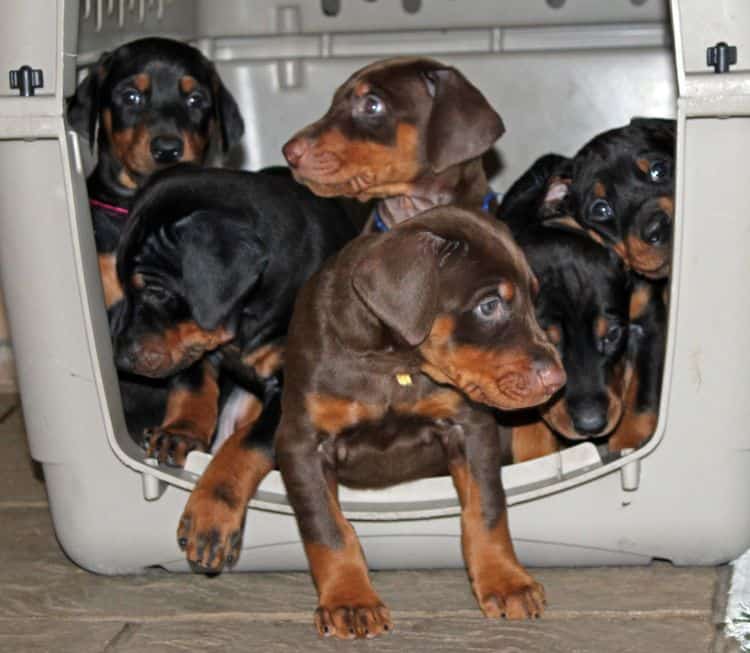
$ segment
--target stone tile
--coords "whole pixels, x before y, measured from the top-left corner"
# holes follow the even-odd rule
[[[529,623],[495,622],[479,618],[404,619],[397,616],[396,630],[388,636],[369,641],[345,642],[318,638],[311,623],[292,621],[259,622],[255,621],[213,621],[144,623],[139,625],[128,640],[110,649],[119,653],[191,651],[219,651],[226,653],[254,651],[295,652],[302,650],[307,652],[326,651],[428,652],[432,653],[486,651],[497,653],[640,653],[656,650],[661,653],[680,653],[708,651],[712,634],[712,627],[708,619],[621,619],[613,620],[590,617],[567,621],[552,620]]]
[[[95,576],[78,568],[65,557],[55,541],[48,511],[44,509],[22,510],[2,511],[3,528],[0,533],[0,617],[63,616],[85,613],[91,616],[117,617],[125,621],[161,616],[251,613],[311,613],[315,606],[315,595],[307,573],[264,573],[224,574],[214,578],[188,574],[173,574],[157,570],[142,576],[118,577]],[[624,613],[642,614],[652,612],[666,617],[711,615],[711,600],[716,572],[713,568],[676,568],[664,563],[645,567],[580,569],[539,569],[534,573],[546,587],[549,601],[548,616],[570,619],[592,611],[608,617]],[[380,595],[394,611],[460,613],[470,617],[478,611],[465,574],[462,570],[374,572],[373,580]]]
[[[0,620],[0,651],[32,653],[100,653],[107,650],[108,644],[116,638],[123,628],[123,624],[115,622],[107,622],[103,623],[41,619],[34,620],[20,620],[10,621]]]
[[[14,506],[29,504],[39,505],[47,502],[42,476],[41,467],[31,459],[23,427],[22,411],[16,395],[0,395],[0,509],[9,505]]]

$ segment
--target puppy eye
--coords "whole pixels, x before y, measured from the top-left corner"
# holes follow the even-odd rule
[[[495,295],[491,295],[484,298],[480,301],[474,310],[475,314],[482,319],[486,319],[499,316],[502,310],[502,303],[501,298]]]
[[[596,199],[591,205],[589,212],[590,217],[594,220],[600,222],[606,221],[612,219],[614,216],[614,212],[609,202],[603,199]]]
[[[613,323],[609,327],[604,335],[598,343],[597,348],[600,353],[604,355],[613,355],[619,348],[625,331],[624,327],[619,324]]]
[[[603,338],[604,343],[608,345],[612,345],[617,343],[620,339],[623,333],[623,329],[621,325],[613,324],[608,329],[606,333]]]
[[[360,98],[359,98],[355,107],[355,111],[360,114],[370,117],[374,117],[382,115],[385,111],[385,103],[376,95],[372,94],[368,94]]]
[[[123,103],[129,106],[137,106],[142,104],[144,99],[142,94],[135,89],[130,88],[125,90],[122,95],[122,99]]]
[[[662,160],[656,160],[649,165],[649,175],[652,182],[656,183],[664,181],[668,175],[669,169],[667,162]]]
[[[198,109],[202,108],[205,104],[205,98],[203,94],[198,92],[194,92],[186,98],[186,103],[188,107],[194,109]]]

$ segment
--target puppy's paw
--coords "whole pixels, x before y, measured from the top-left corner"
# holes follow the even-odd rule
[[[314,619],[319,635],[326,637],[334,636],[340,639],[373,638],[393,630],[389,609],[374,594],[371,598],[353,601],[322,600],[315,613]]]
[[[191,494],[178,526],[177,535],[178,544],[185,553],[192,570],[198,573],[217,574],[224,568],[233,566],[239,558],[247,506],[233,491],[227,484],[206,487],[197,487]]]
[[[200,451],[205,452],[208,448],[203,440],[186,433],[175,432],[161,427],[144,429],[143,438],[143,446],[146,451],[147,456],[155,458],[160,462],[179,467],[184,467],[187,455],[192,451]]]
[[[546,605],[546,600],[544,587],[538,583],[521,568],[510,572],[500,573],[483,574],[473,582],[473,588],[481,609],[485,616],[491,618],[506,618],[510,620],[517,620],[533,618],[539,618],[543,612]]]

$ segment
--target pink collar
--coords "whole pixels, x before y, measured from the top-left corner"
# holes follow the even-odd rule
[[[125,216],[129,215],[129,210],[125,208],[120,207],[110,204],[94,199],[89,199],[90,206],[100,208],[106,211],[114,213]]]

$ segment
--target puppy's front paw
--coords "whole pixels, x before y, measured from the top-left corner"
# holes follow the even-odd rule
[[[146,451],[147,456],[155,458],[160,462],[176,466],[183,467],[188,453],[195,450],[205,452],[207,448],[204,441],[185,433],[176,432],[160,427],[144,429],[143,438],[143,446]]]
[[[376,594],[372,598],[363,600],[347,601],[329,600],[320,604],[315,613],[315,624],[319,634],[326,637],[334,636],[340,639],[369,638],[374,638],[393,629],[389,610],[379,599]]]
[[[237,562],[240,552],[247,505],[225,484],[214,486],[198,487],[192,492],[182,516],[177,531],[178,545],[186,553],[186,557],[193,571],[200,573],[218,574],[225,566],[230,567]]]
[[[512,620],[539,618],[543,612],[546,602],[544,587],[534,579],[521,568],[503,571],[497,569],[480,574],[474,579],[473,588],[481,609],[485,616],[492,618],[506,618]]]

